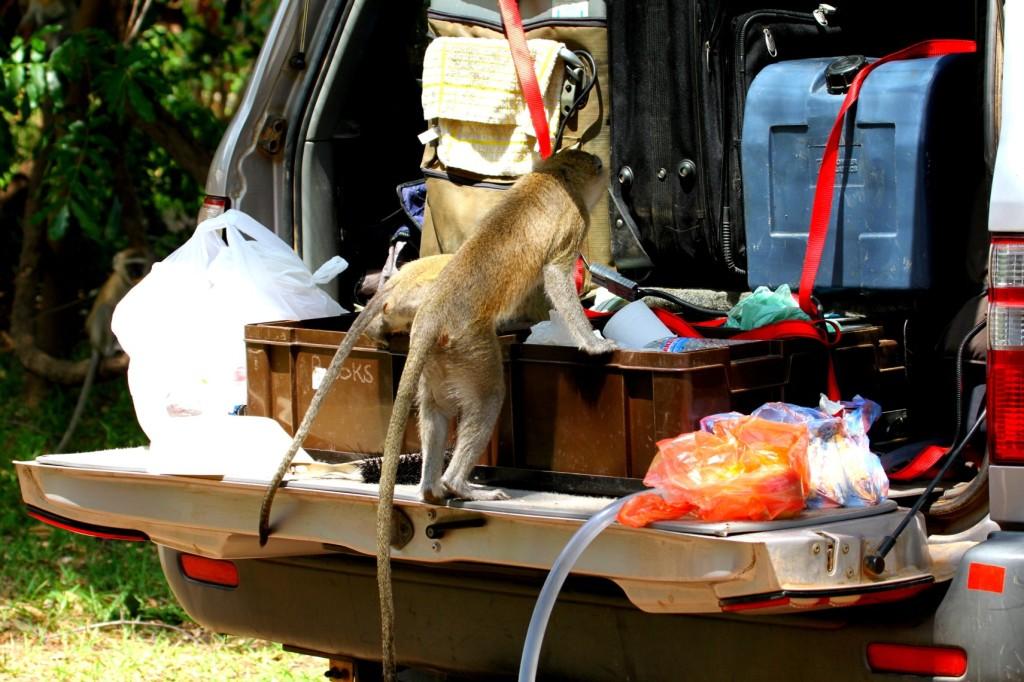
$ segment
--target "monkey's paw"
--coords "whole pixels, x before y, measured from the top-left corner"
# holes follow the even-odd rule
[[[597,339],[596,336],[593,342],[589,342],[581,349],[585,352],[592,355],[598,355],[610,353],[618,349],[618,345],[613,341],[609,339]]]
[[[463,483],[459,485],[449,483],[445,483],[445,488],[451,497],[459,499],[475,501],[498,501],[511,499],[508,493],[501,489],[497,488],[492,488]]]
[[[420,487],[420,496],[423,501],[429,504],[439,505],[443,505],[447,496],[445,487],[439,483],[434,485],[422,483]]]

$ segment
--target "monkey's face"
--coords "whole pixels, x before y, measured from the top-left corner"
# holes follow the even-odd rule
[[[552,172],[560,176],[567,187],[578,192],[588,210],[592,208],[602,196],[607,185],[607,172],[600,158],[587,152],[573,149],[568,149],[560,152],[547,159],[537,170]]]
[[[131,259],[125,262],[125,271],[129,279],[133,282],[137,282],[146,276],[149,272],[151,268],[151,264],[149,260],[139,259]]]
[[[148,274],[152,266],[152,255],[142,249],[131,248],[118,252],[113,258],[113,270],[127,280],[130,284],[135,284]]]

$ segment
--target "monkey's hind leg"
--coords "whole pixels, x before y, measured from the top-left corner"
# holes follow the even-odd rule
[[[484,348],[474,349],[473,357],[461,362],[455,360],[448,368],[452,384],[458,389],[459,413],[456,443],[452,459],[442,479],[445,491],[450,496],[461,499],[484,501],[510,499],[504,490],[473,485],[468,480],[473,468],[490,441],[504,401],[504,381],[500,347],[496,338],[489,339]]]
[[[431,380],[429,366],[421,377],[419,391],[419,424],[422,454],[422,472],[420,486],[420,497],[426,502],[433,504],[442,504],[446,496],[442,481],[444,470],[444,457],[448,438],[450,418],[455,415],[452,410],[445,410],[430,390]]]

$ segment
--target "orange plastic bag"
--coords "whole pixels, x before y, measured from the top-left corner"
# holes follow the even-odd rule
[[[746,520],[767,520],[795,515],[804,509],[810,489],[810,481],[807,455],[808,435],[805,425],[774,422],[756,417],[741,416],[715,421],[712,433],[696,431],[658,442],[658,452],[643,481],[647,485],[660,490],[660,497],[656,494],[639,496],[623,507],[617,519],[625,525],[642,526],[654,521],[678,518],[688,513],[707,521]]]
[[[633,527],[642,527],[657,521],[678,519],[693,511],[695,507],[690,503],[673,504],[668,502],[659,494],[653,492],[645,494],[638,495],[627,500],[617,514],[618,523]]]

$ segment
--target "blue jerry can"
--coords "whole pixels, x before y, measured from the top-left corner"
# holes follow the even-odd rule
[[[974,171],[979,148],[976,137],[979,101],[971,84],[972,55],[952,55],[884,63],[866,78],[857,103],[848,113],[837,160],[836,187],[828,236],[816,282],[816,290],[919,290],[931,287],[952,246],[966,233]],[[830,63],[856,69],[856,58],[794,60],[769,65],[754,79],[746,100],[741,150],[749,286],[799,284],[817,176],[825,144],[844,97],[841,78],[825,78]]]

